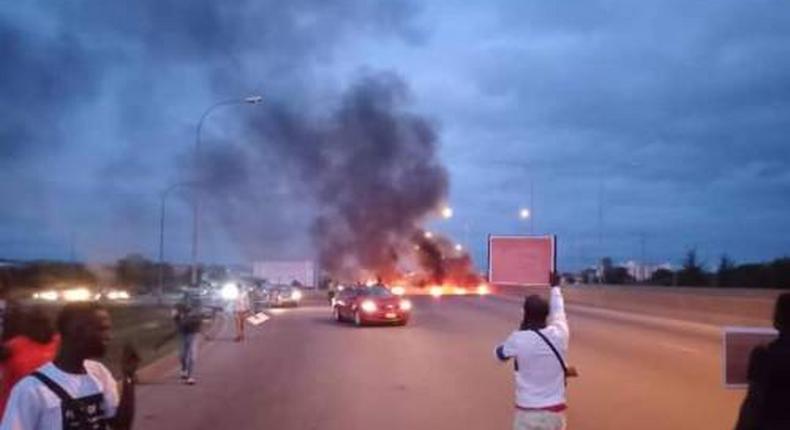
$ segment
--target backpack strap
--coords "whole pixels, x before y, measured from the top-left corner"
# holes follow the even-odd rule
[[[46,386],[55,394],[60,398],[62,402],[66,403],[70,402],[74,400],[72,396],[67,393],[62,387],[50,378],[38,371],[35,372],[31,373],[30,377],[31,376],[35,378],[41,382]]]
[[[554,354],[561,365],[563,370],[563,374],[567,377],[568,370],[564,361],[558,351],[548,338],[538,330],[533,329],[534,332],[543,339],[543,340],[551,349]]]

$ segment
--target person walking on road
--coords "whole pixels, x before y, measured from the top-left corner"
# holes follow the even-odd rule
[[[233,303],[233,307],[235,319],[236,333],[235,341],[239,342],[245,339],[245,325],[246,319],[250,314],[251,307],[249,295],[247,290],[241,283],[238,287],[238,294]]]
[[[748,391],[741,408],[736,430],[783,430],[790,429],[790,365],[790,293],[784,293],[778,297],[775,307],[774,326],[779,332],[778,339],[765,346],[761,346],[754,349],[751,354],[748,369],[748,378],[749,382]]]
[[[110,339],[111,323],[108,311],[96,303],[73,303],[65,306],[58,316],[57,326],[62,338],[59,350],[55,358],[18,382],[12,390],[7,407],[0,426],[0,430],[131,430],[135,408],[135,375],[139,362],[139,355],[129,346],[124,347],[121,364],[122,384],[120,399],[117,389],[117,384],[107,367],[94,360],[104,356]]]
[[[565,363],[568,348],[569,332],[562,293],[558,286],[553,286],[550,292],[550,303],[537,295],[526,296],[523,306],[523,319],[520,329],[512,333],[503,343],[496,347],[495,352],[497,358],[502,361],[514,359],[515,377],[515,407],[514,430],[560,430],[565,428],[566,392],[565,384],[568,373]]]
[[[18,381],[46,363],[52,361],[59,347],[60,337],[55,331],[54,324],[43,308],[39,307],[34,307],[21,315],[23,321],[20,325],[21,333],[8,340],[0,349],[0,359],[2,363],[3,375],[0,384],[0,418],[2,417],[8,398],[13,387]]]
[[[180,378],[188,385],[194,385],[196,382],[194,378],[194,371],[197,358],[198,340],[201,330],[203,321],[202,308],[201,303],[199,298],[185,295],[184,300],[176,305],[174,320],[176,325],[176,329],[180,337],[180,353],[179,355],[181,367]]]

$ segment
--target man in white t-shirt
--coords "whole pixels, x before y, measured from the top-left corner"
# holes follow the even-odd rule
[[[238,286],[238,294],[233,303],[233,308],[236,327],[236,336],[234,340],[238,342],[244,340],[245,334],[245,324],[246,318],[251,314],[251,307],[249,294],[247,289],[244,285],[240,284]]]
[[[54,360],[18,382],[12,390],[5,413],[0,424],[0,430],[131,430],[134,413],[134,390],[135,372],[139,363],[139,356],[129,347],[124,349],[122,368],[123,374],[122,393],[119,399],[116,382],[108,369],[94,359],[102,357],[105,353],[110,339],[111,322],[108,311],[93,302],[66,305],[59,315],[57,325],[61,335],[61,346]]]
[[[495,351],[497,358],[503,361],[514,359],[516,392],[514,430],[560,430],[565,428],[565,419],[564,412],[566,408],[565,385],[566,370],[565,361],[568,347],[569,331],[561,288],[554,286],[551,290],[549,303],[539,296],[533,295],[525,298],[523,319],[520,329],[512,333]]]

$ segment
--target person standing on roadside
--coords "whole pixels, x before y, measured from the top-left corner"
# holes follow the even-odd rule
[[[12,391],[0,426],[0,430],[131,430],[135,408],[135,375],[140,359],[131,346],[124,347],[121,364],[122,384],[120,399],[116,381],[105,366],[94,360],[103,357],[110,341],[111,323],[110,316],[106,309],[95,303],[85,303],[67,304],[57,318],[57,328],[61,335],[61,345],[55,358],[18,382]]]
[[[202,306],[199,298],[185,295],[184,300],[176,305],[174,320],[176,325],[176,329],[181,339],[180,346],[180,356],[181,372],[180,377],[187,385],[194,385],[196,382],[194,378],[194,372],[197,356],[198,340],[201,330],[203,319],[202,310]]]
[[[779,332],[778,338],[769,344],[755,348],[751,353],[748,369],[748,391],[741,408],[736,430],[783,430],[790,429],[790,363],[790,293],[782,293],[776,301],[774,316],[774,326]]]
[[[0,418],[1,418],[13,386],[21,379],[46,363],[52,361],[59,347],[60,337],[55,331],[54,325],[45,310],[41,307],[37,306],[21,314],[22,321],[19,328],[22,332],[7,341],[0,349],[0,361],[2,361],[3,375],[0,384]]]
[[[514,399],[516,407],[513,430],[561,430],[565,428],[566,392],[565,384],[568,373],[565,363],[569,339],[569,329],[564,307],[564,301],[560,287],[554,285],[551,289],[549,302],[537,295],[526,296],[523,306],[523,319],[519,330],[513,332],[503,343],[496,347],[495,352],[497,358],[503,362],[514,358],[516,394]]]
[[[235,318],[236,334],[235,341],[239,342],[245,339],[245,326],[246,318],[249,316],[251,307],[249,295],[247,289],[242,284],[238,284],[238,294],[233,303],[233,309]]]

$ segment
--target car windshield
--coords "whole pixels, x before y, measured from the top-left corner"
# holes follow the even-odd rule
[[[359,292],[361,296],[384,298],[394,296],[387,288],[378,286],[371,287],[361,288]]]

